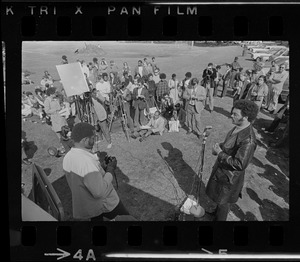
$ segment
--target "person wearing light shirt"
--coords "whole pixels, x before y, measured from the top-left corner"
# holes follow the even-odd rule
[[[117,164],[116,158],[113,158],[105,167],[101,165],[97,154],[93,154],[92,151],[95,141],[95,127],[87,123],[82,122],[75,125],[72,131],[71,137],[74,142],[74,146],[65,156],[63,160],[63,169],[72,194],[73,218],[95,221],[103,221],[103,216],[109,219],[113,219],[119,215],[130,215],[123,205],[112,183],[114,174]]]
[[[81,68],[83,73],[87,75],[86,76],[88,79],[90,75],[90,71],[87,65],[83,59],[81,62]]]
[[[285,70],[286,66],[285,64],[281,64],[278,71],[273,73],[270,77],[268,81],[272,84],[270,92],[270,102],[268,107],[268,111],[271,113],[275,113],[274,112],[277,108],[279,95],[281,94],[283,87],[284,82],[286,81],[289,75],[289,73]]]
[[[156,85],[157,84],[160,82],[160,70],[157,68],[154,70],[153,79]]]
[[[166,123],[165,119],[161,116],[159,111],[156,111],[153,116],[150,120],[148,124],[144,127],[147,130],[145,134],[145,130],[141,126],[142,130],[140,133],[141,137],[139,140],[140,142],[144,141],[147,137],[153,134],[154,135],[162,135],[165,129],[165,125]]]
[[[111,92],[111,87],[109,82],[103,80],[105,79],[101,76],[98,77],[99,81],[96,84],[96,88],[104,98],[108,101],[111,99],[109,99],[109,95]]]
[[[170,79],[169,80],[168,85],[170,89],[170,95],[169,95],[172,99],[173,103],[176,104],[179,100],[179,95],[178,86],[179,82],[176,78],[176,74],[172,74],[172,78]]]
[[[200,138],[202,134],[201,117],[201,113],[204,108],[204,103],[206,96],[206,89],[202,86],[200,85],[198,79],[194,78],[190,81],[191,85],[184,91],[183,96],[183,98],[186,99],[185,109],[187,116],[187,122],[188,130],[187,134],[191,134],[194,130],[198,138]],[[193,123],[194,120],[194,125]]]

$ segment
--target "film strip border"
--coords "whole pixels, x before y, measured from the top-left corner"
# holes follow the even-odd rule
[[[6,43],[7,61],[7,86],[21,86],[20,79],[15,77],[16,69],[21,70],[21,41],[53,40],[57,41],[72,40],[236,40],[288,40],[293,54],[291,58],[291,68],[296,68],[299,55],[298,48],[300,43],[298,25],[299,5],[241,5],[168,5],[133,3],[126,4],[114,3],[17,3],[2,4],[1,12],[2,28],[2,40]],[[92,249],[97,260],[105,258],[103,254],[110,252],[141,252],[145,250],[155,252],[200,252],[204,254],[233,253],[285,253],[296,254],[300,243],[295,237],[300,233],[298,208],[294,201],[299,198],[299,177],[290,178],[290,189],[292,202],[290,206],[290,222],[286,223],[275,222],[265,223],[197,223],[193,222],[185,223],[171,222],[165,223],[133,222],[111,223],[95,226],[85,222],[52,224],[46,223],[21,223],[20,218],[20,203],[19,194],[9,194],[9,205],[14,207],[10,214],[10,222],[17,231],[21,232],[21,244],[11,249],[11,260],[51,260],[58,249],[68,252],[73,260],[83,255],[92,257]],[[20,130],[19,121],[7,118],[7,125],[10,130]],[[19,165],[8,165],[8,174],[19,174]],[[20,179],[16,176],[9,176],[8,185],[20,185]],[[291,86],[299,86],[299,79],[291,77]],[[8,152],[8,159],[14,159],[14,153]],[[15,192],[16,187],[10,186],[8,191]],[[13,105],[7,104],[8,114]],[[13,91],[7,90],[8,97]],[[76,253],[81,249],[81,253]]]
[[[98,260],[102,259],[107,260],[120,257],[125,254],[141,254],[141,252],[168,254],[184,252],[189,251],[190,254],[209,255],[217,257],[226,254],[231,255],[244,253],[251,254],[255,259],[255,254],[275,254],[282,254],[289,253],[290,258],[298,256],[293,254],[298,246],[296,242],[292,243],[293,232],[289,231],[287,226],[275,225],[266,227],[263,223],[255,225],[256,230],[252,230],[248,225],[243,225],[229,226],[223,223],[219,226],[195,223],[189,223],[188,225],[163,223],[150,223],[138,224],[122,223],[117,225],[113,223],[102,225],[93,226],[88,223],[79,223],[59,226],[52,224],[47,226],[37,223],[33,226],[27,225],[22,227],[21,232],[21,238],[22,246],[17,247],[22,252],[16,252],[12,254],[13,260],[19,260],[25,257],[30,260],[34,260],[44,258],[46,261],[52,253],[57,254],[67,252],[74,258],[80,249],[82,256],[93,255]]]
[[[56,40],[85,39],[95,40],[122,39],[132,40],[149,39],[169,40],[182,39],[186,40],[233,39],[239,40],[246,39],[286,39],[293,36],[296,29],[293,25],[297,24],[297,11],[299,11],[299,5],[242,5],[178,5],[139,3],[122,4],[118,3],[68,3],[57,3],[45,4],[41,3],[7,4],[2,4],[2,19],[8,27],[19,33],[23,40],[30,40],[35,39],[44,40],[56,38]],[[3,27],[4,32],[9,28]]]

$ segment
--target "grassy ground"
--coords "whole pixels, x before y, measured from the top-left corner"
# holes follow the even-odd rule
[[[194,179],[194,174],[198,172],[198,160],[202,142],[193,135],[187,136],[185,130],[181,129],[179,133],[166,133],[161,136],[150,137],[143,143],[132,139],[128,144],[123,133],[115,122],[112,137],[113,147],[108,150],[106,141],[98,143],[98,149],[116,157],[118,161],[117,175],[119,187],[117,191],[126,207],[133,216],[142,221],[151,221],[166,220],[172,217],[175,207],[185,196],[191,192]],[[242,194],[243,198],[233,205],[229,214],[228,221],[285,221],[289,219],[289,161],[283,157],[283,151],[273,149],[267,146],[272,137],[263,133],[260,129],[271,123],[272,117],[261,112],[254,126],[259,143],[253,159],[246,171],[245,182]],[[106,60],[114,59],[120,68],[123,61],[127,61],[132,68],[140,58],[156,56],[161,71],[166,73],[168,78],[175,72],[180,80],[188,70],[198,78],[209,61],[220,65],[232,61],[234,57],[241,54],[242,48],[237,46],[229,47],[198,47],[192,48],[182,45],[125,44],[108,42],[100,45],[104,49]],[[44,169],[62,202],[67,220],[72,220],[72,211],[71,194],[62,171],[62,158],[49,157],[46,150],[50,145],[58,146],[57,138],[48,125],[26,121],[22,127],[23,133],[29,143],[27,154],[32,157],[34,162]],[[81,48],[83,43],[57,44],[53,46],[49,43],[42,45],[35,43],[23,44],[23,68],[35,73],[31,77],[35,84],[39,82],[44,70],[48,70],[54,78],[58,77],[55,67],[63,54],[68,56],[69,62],[76,61],[77,56],[73,53],[73,49]],[[213,125],[213,131],[207,141],[205,155],[202,192],[201,197],[201,205],[206,208],[211,204],[203,190],[208,180],[212,166],[216,158],[211,153],[212,144],[216,142],[222,142],[226,134],[232,127],[231,121],[228,117],[232,104],[232,98],[227,97],[223,99],[215,98],[215,108],[211,115],[207,110],[202,113],[202,126]],[[22,180],[25,184],[25,194],[29,194],[31,187],[31,166],[22,166]],[[240,62],[244,68],[252,67],[252,61],[241,57]],[[23,91],[34,90],[34,85],[22,86]],[[92,53],[89,57],[83,57],[88,63],[93,57]],[[210,220],[206,216],[202,220]]]

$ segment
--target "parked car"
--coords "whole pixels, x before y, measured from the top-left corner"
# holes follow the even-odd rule
[[[271,46],[270,44],[270,46],[266,46],[263,48],[250,48],[253,49],[249,51],[251,52],[255,52],[253,53],[260,52],[268,52],[270,50],[279,50],[287,47],[284,46],[282,45]]]
[[[274,54],[278,52],[278,50],[269,50],[269,51],[262,53],[252,53],[251,56],[252,59],[258,61],[258,58],[262,58],[263,63],[265,60],[266,62],[268,58]]]
[[[289,57],[278,57],[274,59],[274,60],[277,65],[279,65],[283,63],[287,64],[286,65],[286,70],[289,70]]]
[[[274,60],[276,60],[274,59],[279,57],[284,58],[289,58],[289,48],[284,49],[278,50],[279,51],[275,53],[266,60],[266,61],[270,61],[270,62]]]

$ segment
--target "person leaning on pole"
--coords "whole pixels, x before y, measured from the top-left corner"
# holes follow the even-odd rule
[[[72,195],[73,217],[77,219],[96,221],[103,221],[104,217],[111,220],[120,215],[129,215],[112,184],[113,176],[117,165],[117,161],[114,157],[107,165],[106,171],[102,168],[97,154],[92,153],[96,135],[95,132],[95,127],[87,123],[82,122],[75,125],[72,131],[71,137],[74,142],[74,146],[65,156],[63,160],[63,169],[65,173],[68,184],[71,190]]]
[[[256,119],[258,112],[258,107],[254,102],[247,100],[237,100],[234,104],[231,116],[234,127],[227,134],[224,142],[215,144],[212,149],[212,154],[218,156],[213,167],[206,189],[206,193],[210,199],[214,201],[213,210],[214,211],[206,212],[212,214],[215,221],[226,221],[230,208],[230,204],[236,203],[241,194],[244,182],[245,171],[252,159],[257,146],[256,138],[252,123]]]

